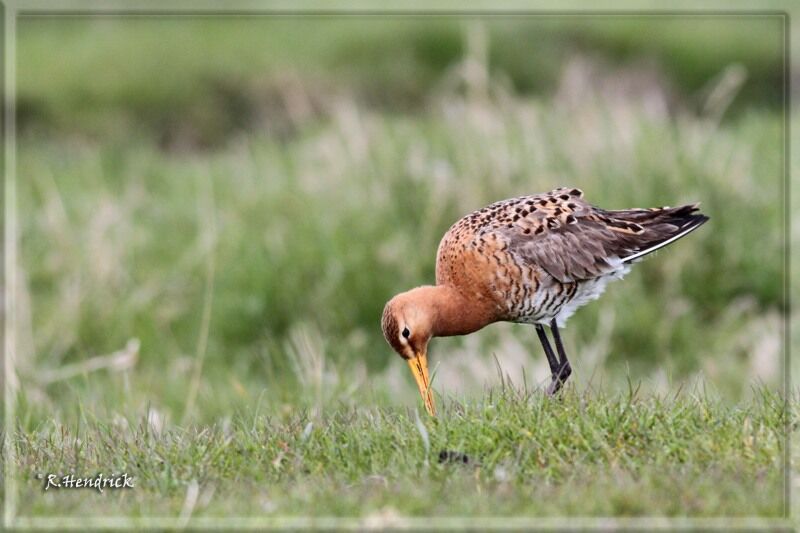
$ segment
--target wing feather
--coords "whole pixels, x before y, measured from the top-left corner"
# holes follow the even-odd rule
[[[583,204],[588,208],[573,213],[574,220],[566,225],[561,219],[538,220],[543,230],[537,233],[518,225],[495,227],[486,229],[497,234],[507,243],[507,250],[525,264],[535,264],[559,281],[564,283],[595,278],[615,272],[629,256],[639,257],[669,242],[673,238],[687,233],[707,220],[704,215],[696,214],[697,207],[692,205],[675,208],[641,209],[626,211],[606,211]]]

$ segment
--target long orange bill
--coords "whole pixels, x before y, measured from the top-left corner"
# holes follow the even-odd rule
[[[428,370],[427,355],[423,353],[416,357],[407,360],[409,366],[416,381],[427,411],[431,416],[435,416],[435,407],[432,392],[430,388],[430,383]]]

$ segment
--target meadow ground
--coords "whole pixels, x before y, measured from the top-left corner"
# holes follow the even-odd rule
[[[164,21],[58,21],[42,18],[19,26],[19,127],[16,188],[19,234],[14,341],[19,392],[15,407],[14,461],[17,511],[26,516],[357,516],[386,521],[400,515],[657,516],[782,516],[784,423],[796,421],[795,402],[783,402],[784,262],[783,115],[774,89],[781,42],[769,20],[745,29],[740,22],[640,27],[640,22],[512,24],[382,23],[357,32],[358,24],[323,25],[300,41],[286,19],[272,29],[202,19],[164,31]],[[445,404],[438,420],[415,415],[419,397],[406,367],[383,341],[378,323],[383,304],[395,293],[433,280],[437,241],[456,218],[495,200],[562,186],[581,187],[590,201],[607,209],[700,201],[710,223],[646,261],[573,318],[563,333],[575,372],[565,398],[551,402],[537,392],[548,368],[531,327],[499,323],[465,339],[436,339],[431,348],[434,388]],[[114,470],[136,477],[137,489],[96,494],[88,491],[43,493],[37,474],[52,472],[87,475]],[[439,463],[442,449],[468,454],[469,464]],[[536,46],[516,46],[533,35]]]
[[[288,408],[268,415],[257,408],[234,414],[213,425],[163,426],[156,420],[116,418],[111,423],[87,413],[73,427],[51,422],[21,433],[16,442],[20,479],[19,511],[24,516],[128,517],[264,517],[264,524],[287,517],[359,517],[374,525],[389,525],[400,516],[527,516],[550,517],[576,516],[783,517],[785,426],[788,416],[783,399],[765,389],[755,390],[756,399],[741,405],[726,405],[701,388],[679,392],[671,397],[641,396],[634,390],[617,397],[571,388],[558,400],[508,385],[491,391],[480,401],[446,400],[437,420],[409,409],[331,405],[320,411]],[[40,474],[53,473],[126,473],[135,479],[136,488],[98,493],[93,489],[44,491]]]

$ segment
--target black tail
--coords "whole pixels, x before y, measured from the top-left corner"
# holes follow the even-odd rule
[[[640,245],[634,253],[626,257],[622,258],[623,262],[632,262],[677,240],[692,232],[710,219],[698,211],[698,204],[691,204],[673,208],[635,209],[606,212],[611,218],[637,224],[644,229],[640,236]]]

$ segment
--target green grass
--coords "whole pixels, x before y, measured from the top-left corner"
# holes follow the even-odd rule
[[[258,136],[232,144],[226,151],[175,157],[139,141],[102,146],[20,141],[18,178],[21,240],[20,371],[50,416],[82,401],[112,407],[151,402],[183,419],[194,371],[202,359],[198,401],[189,414],[210,421],[240,404],[254,401],[266,386],[273,396],[313,383],[323,392],[388,382],[394,390],[413,394],[399,360],[384,342],[378,324],[383,305],[394,293],[433,281],[437,240],[457,217],[497,199],[548,189],[561,184],[581,187],[592,202],[603,207],[650,206],[699,201],[712,220],[701,230],[637,266],[625,280],[611,285],[602,299],[577,313],[564,333],[580,383],[602,377],[614,388],[628,375],[660,390],[702,374],[732,400],[748,396],[751,379],[778,384],[781,370],[782,265],[780,118],[769,114],[750,114],[733,124],[716,126],[707,121],[648,116],[633,105],[589,104],[574,109],[565,104],[522,100],[490,104],[454,99],[465,107],[437,111],[422,119],[359,112],[343,104],[335,121],[319,123],[286,142]],[[516,375],[523,366],[536,381],[547,375],[532,329],[524,326],[494,325],[466,340],[448,339],[434,341],[431,356],[442,365],[442,387],[483,386],[482,367],[493,369],[493,352]],[[134,337],[142,343],[136,366],[121,372],[97,372],[63,380],[41,380],[41,370],[85,361],[121,349]],[[495,125],[491,131],[474,126],[475,113],[484,113]]]
[[[303,17],[71,18],[38,16],[21,18],[18,25],[18,121],[22,131],[48,132],[58,135],[79,135],[101,140],[111,136],[123,140],[133,132],[142,131],[170,148],[219,146],[235,133],[269,128],[282,136],[291,125],[286,108],[287,94],[302,91],[309,96],[313,112],[325,114],[324,96],[334,93],[354,93],[370,108],[422,112],[467,49],[466,28],[484,29],[490,46],[487,52],[490,72],[519,93],[551,95],[558,88],[564,65],[579,56],[594,57],[612,68],[632,64],[656,74],[682,104],[692,109],[700,108],[713,80],[731,65],[742,66],[747,78],[733,107],[738,111],[754,104],[780,110],[783,66],[782,18],[778,17],[489,17]]]
[[[781,398],[765,389],[757,388],[753,402],[731,406],[700,388],[665,397],[641,395],[634,391],[613,396],[570,388],[556,401],[509,385],[490,391],[481,401],[446,400],[437,420],[408,410],[388,407],[333,405],[321,410],[252,410],[234,414],[211,426],[159,427],[143,418],[99,419],[85,412],[74,425],[48,422],[21,432],[15,439],[22,515],[117,516],[175,516],[184,508],[188,487],[195,482],[199,490],[193,516],[260,516],[266,519],[293,516],[579,516],[782,517],[783,509],[783,473],[784,425],[789,415]],[[43,493],[37,474],[56,473],[88,474],[125,472],[135,478],[135,489],[98,494],[87,490]],[[467,454],[469,463],[440,461],[442,449]]]

